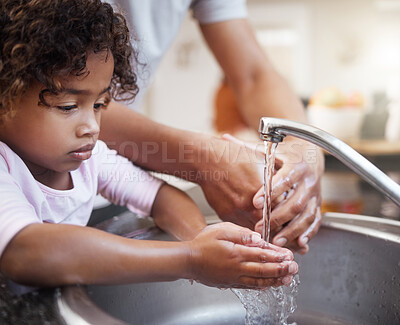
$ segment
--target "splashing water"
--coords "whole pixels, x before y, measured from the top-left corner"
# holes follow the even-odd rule
[[[246,310],[245,325],[273,325],[280,324],[287,325],[287,319],[294,311],[297,307],[296,300],[295,298],[298,292],[299,278],[297,274],[296,274],[289,286],[273,287],[263,290],[239,289],[231,289],[240,300]]]
[[[264,290],[238,289],[231,289],[240,300],[246,310],[245,325],[273,325],[278,324],[287,325],[287,318],[293,313],[297,306],[295,298],[298,292],[299,278],[296,274],[289,286],[274,287],[270,287]],[[263,210],[263,230],[262,237],[268,244],[270,237],[270,224],[271,208],[272,186],[272,177],[274,173],[276,143],[264,141],[265,149],[264,182],[264,192],[265,198]]]

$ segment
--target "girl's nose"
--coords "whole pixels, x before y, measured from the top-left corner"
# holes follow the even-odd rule
[[[100,131],[99,123],[100,121],[100,115],[95,113],[97,112],[93,112],[90,114],[86,114],[82,116],[82,120],[80,124],[77,129],[77,136],[79,137],[88,136],[92,137],[98,135]]]

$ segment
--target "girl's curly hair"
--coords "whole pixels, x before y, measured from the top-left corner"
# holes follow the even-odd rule
[[[46,86],[49,91],[56,93],[61,90],[61,85],[56,81],[57,76],[73,74],[78,76],[87,73],[86,62],[88,51],[92,49],[95,53],[106,50],[111,52],[114,58],[115,65],[111,83],[111,94],[114,99],[133,99],[138,92],[137,79],[133,66],[138,63],[137,54],[133,49],[130,41],[130,37],[125,18],[120,14],[115,12],[110,4],[103,3],[99,0],[2,0],[0,4],[0,115],[11,111],[15,103],[19,100],[34,81],[38,81]]]

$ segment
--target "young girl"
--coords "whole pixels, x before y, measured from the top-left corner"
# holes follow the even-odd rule
[[[136,55],[131,46],[125,20],[108,5],[97,0],[4,0],[0,6],[0,230],[0,271],[10,279],[22,284],[41,286],[54,286],[79,283],[90,284],[102,284],[173,280],[180,278],[193,279],[211,286],[228,286],[256,288],[290,283],[292,274],[298,271],[290,251],[270,245],[268,249],[257,233],[232,224],[223,223],[208,227],[196,205],[182,192],[149,175],[107,148],[103,142],[98,141],[101,111],[111,99],[134,97],[137,92],[136,79],[132,66]],[[141,241],[119,237],[85,226],[92,210],[94,198],[97,192],[116,204],[130,205],[153,217],[157,225],[183,241],[178,242]]]

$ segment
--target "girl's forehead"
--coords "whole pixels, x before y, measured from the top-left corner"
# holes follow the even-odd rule
[[[93,53],[89,54],[87,60],[86,65],[86,69],[81,73],[72,73],[68,75],[61,76],[57,79],[62,89],[73,89],[90,88],[103,90],[109,87],[113,75],[114,67],[114,61],[113,57],[110,52],[107,56],[102,52],[100,53]]]

